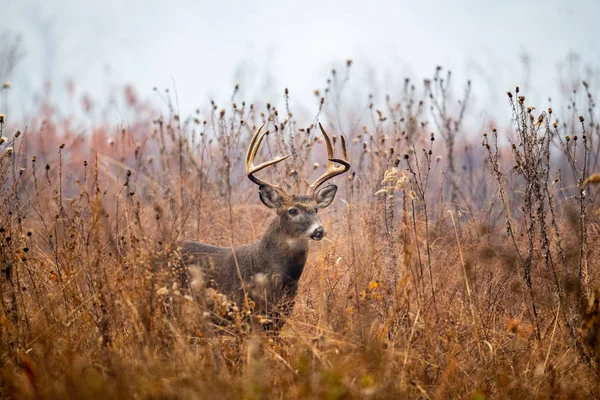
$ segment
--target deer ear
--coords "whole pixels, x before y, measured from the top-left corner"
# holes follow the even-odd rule
[[[315,200],[317,204],[317,208],[321,209],[327,207],[331,204],[335,197],[337,190],[337,185],[328,185],[317,191],[314,196]]]
[[[276,189],[268,185],[259,185],[259,194],[260,198],[264,205],[270,208],[275,209],[279,208],[282,204],[283,199],[279,193]]]

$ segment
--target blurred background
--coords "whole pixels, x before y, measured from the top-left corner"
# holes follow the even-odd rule
[[[125,118],[114,95],[126,85],[132,85],[142,99],[159,104],[161,100],[152,88],[169,89],[175,93],[180,113],[186,115],[214,100],[218,103],[229,101],[235,85],[239,84],[239,96],[249,101],[257,99],[279,105],[283,100],[283,91],[287,86],[296,109],[305,109],[313,114],[318,104],[313,92],[324,87],[333,67],[343,71],[347,59],[353,59],[351,78],[345,93],[346,101],[368,105],[370,93],[376,101],[400,89],[406,76],[419,82],[434,72],[437,65],[452,70],[456,85],[473,81],[471,123],[477,129],[496,117],[510,124],[505,92],[518,84],[538,108],[546,108],[548,99],[561,97],[574,84],[597,75],[600,62],[598,47],[600,29],[595,19],[600,11],[600,2],[593,0],[568,1],[564,0],[483,2],[474,0],[440,1],[276,1],[247,2],[238,0],[221,2],[196,1],[120,0],[85,2],[73,0],[0,0],[0,79],[11,84],[2,96],[4,111],[13,122],[26,123],[28,116],[34,114],[42,99],[50,100],[58,111],[73,114],[83,107],[77,99],[83,95],[93,104],[109,102],[110,119]]]

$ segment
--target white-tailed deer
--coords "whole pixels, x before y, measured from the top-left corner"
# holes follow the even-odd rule
[[[249,179],[259,186],[259,196],[264,205],[274,210],[276,214],[261,239],[253,243],[234,248],[220,248],[196,242],[183,242],[182,247],[184,264],[191,273],[196,267],[202,272],[203,280],[233,301],[239,304],[248,296],[256,303],[258,312],[269,316],[275,329],[281,328],[284,319],[292,310],[300,278],[306,262],[310,240],[320,241],[325,235],[324,227],[317,213],[319,209],[329,206],[334,199],[337,189],[337,185],[329,185],[317,190],[326,181],[349,170],[350,165],[347,159],[345,139],[341,136],[343,159],[334,158],[332,142],[323,127],[319,124],[326,143],[328,158],[328,167],[326,172],[308,187],[307,194],[288,194],[280,185],[275,185],[257,178],[254,174],[267,167],[288,159],[288,155],[271,160],[255,166],[254,161],[261,143],[268,130],[261,133],[264,123],[256,131],[251,139],[245,161],[246,174]]]

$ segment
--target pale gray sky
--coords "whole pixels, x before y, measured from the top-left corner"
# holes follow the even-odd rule
[[[235,83],[242,83],[241,98],[278,102],[287,86],[298,105],[312,102],[312,90],[323,87],[331,66],[341,67],[346,59],[352,58],[356,64],[350,79],[357,89],[373,90],[373,81],[379,93],[395,91],[406,75],[420,80],[430,75],[438,64],[452,68],[458,83],[469,78],[473,80],[478,103],[494,108],[505,103],[504,92],[518,84],[531,83],[530,93],[540,102],[557,94],[557,66],[570,51],[580,54],[582,65],[600,66],[599,28],[600,0],[567,1],[563,0],[528,1],[524,0],[485,1],[481,0],[397,1],[310,0],[296,1],[193,1],[121,0],[88,1],[76,0],[0,0],[0,31],[22,32],[26,56],[12,80],[12,102],[29,110],[33,93],[41,93],[45,79],[54,80],[58,96],[66,77],[74,78],[79,93],[87,92],[97,99],[106,99],[108,91],[124,83],[133,83],[142,97],[152,97],[152,87],[164,88],[176,86],[183,114],[213,98],[222,103],[229,98]],[[527,79],[520,56],[525,52],[531,56],[531,70]]]

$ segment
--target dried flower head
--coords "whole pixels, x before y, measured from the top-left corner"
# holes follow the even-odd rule
[[[390,169],[385,171],[384,174],[384,178],[381,182],[381,184],[385,185],[391,183],[392,183],[397,180],[398,169],[396,168],[392,168]]]
[[[542,124],[544,120],[544,114],[540,114],[537,119],[536,124],[537,126],[538,124],[538,126]]]

